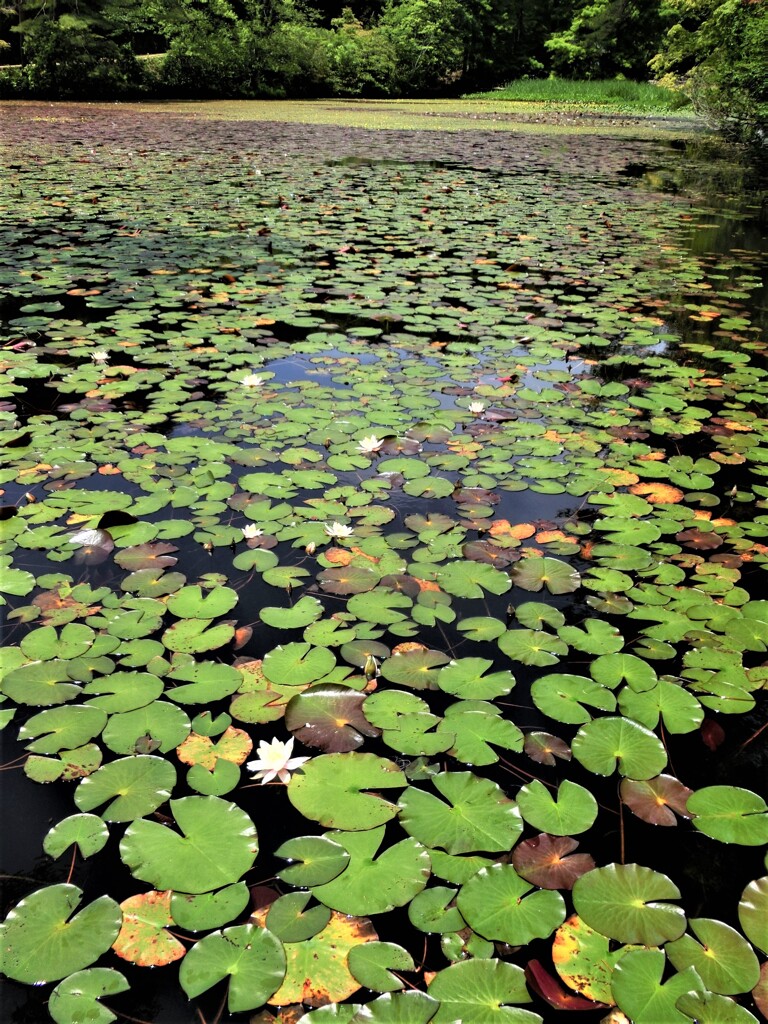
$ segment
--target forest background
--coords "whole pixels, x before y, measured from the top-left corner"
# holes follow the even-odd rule
[[[766,0],[356,0],[348,7],[340,0],[8,0],[0,9],[0,98],[105,99],[176,98],[242,98],[451,96],[498,88],[513,80],[546,78],[654,81],[676,91],[669,106],[691,103],[736,138],[765,144],[768,115],[768,21]]]

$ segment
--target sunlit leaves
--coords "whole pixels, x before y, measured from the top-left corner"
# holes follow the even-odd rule
[[[214,932],[200,940],[189,950],[182,963],[179,981],[189,998],[195,998],[223,979],[230,978],[227,1002],[230,1013],[253,1009],[263,1005],[279,986],[285,976],[286,960],[284,949],[278,939],[267,930],[250,924],[228,928],[221,932]]]
[[[639,943],[651,946],[679,937],[686,928],[686,916],[679,906],[664,901],[679,898],[680,892],[675,884],[666,876],[641,865],[614,863],[591,871],[577,880],[573,890],[574,905],[577,913],[590,927],[622,943]]]

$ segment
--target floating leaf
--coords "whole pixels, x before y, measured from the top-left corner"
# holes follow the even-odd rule
[[[693,825],[702,832],[722,842],[751,846],[760,846],[768,842],[768,806],[762,797],[748,790],[732,786],[710,786],[698,790],[688,799],[687,810],[693,817]]]
[[[149,882],[160,890],[171,889],[193,894],[206,892],[237,881],[253,865],[258,847],[255,828],[249,816],[234,804],[213,796],[193,796],[171,801],[171,808],[182,835],[161,824],[143,819],[135,822],[128,828],[120,845],[120,857],[136,878]]]
[[[47,833],[43,841],[43,847],[48,856],[58,859],[71,845],[76,845],[82,857],[87,858],[103,848],[109,837],[109,831],[101,818],[90,814],[74,814],[62,820]]]
[[[321,755],[311,759],[300,772],[292,776],[287,790],[290,801],[307,818],[318,821],[326,827],[338,827],[346,830],[371,829],[393,818],[399,812],[397,807],[375,792],[381,789],[401,788],[406,785],[406,778],[394,762],[373,755],[353,753]]]
[[[239,882],[226,886],[218,891],[194,895],[183,893],[173,893],[171,899],[171,915],[175,923],[180,927],[193,932],[219,927],[230,922],[244,910],[249,901],[249,891],[245,883]]]
[[[432,1019],[438,1004],[425,993],[416,990],[393,994],[387,993],[361,1007],[351,1019],[349,1024],[426,1024]]]
[[[307,904],[311,898],[310,893],[298,892],[281,896],[270,904],[265,923],[268,929],[284,943],[300,942],[310,938],[326,927],[330,920],[331,912],[327,907],[319,906],[306,910]]]
[[[366,694],[346,686],[330,684],[318,684],[293,697],[287,705],[285,717],[286,727],[305,745],[322,749],[325,753],[349,752],[362,745],[365,738],[379,736],[379,730],[368,721],[362,709]]]
[[[656,777],[667,763],[667,756],[663,746],[654,733],[637,723],[625,718],[604,718],[589,722],[581,727],[572,742],[573,755],[589,770],[599,775],[611,775],[616,769],[625,777],[642,780]]]
[[[487,868],[483,868],[462,887],[457,898],[457,905],[462,915],[472,929],[489,940],[506,942],[512,945],[523,945],[535,938],[546,938],[565,920],[565,904],[561,894],[552,890],[538,890],[534,892],[531,884],[520,877],[511,865],[497,864]]]
[[[48,1010],[55,1024],[79,1024],[84,1021],[94,1024],[108,1024],[116,1019],[116,1015],[98,1001],[105,996],[115,995],[127,991],[131,987],[123,975],[111,968],[90,968],[70,975],[58,984],[51,993],[48,1003]]]
[[[557,836],[573,835],[587,830],[595,821],[598,811],[597,802],[589,791],[575,783],[565,780],[559,785],[555,799],[541,781],[535,780],[520,788],[517,795],[518,807],[524,819],[536,828]]]
[[[511,849],[523,828],[518,808],[495,783],[468,772],[446,772],[433,776],[431,782],[445,800],[415,787],[409,787],[403,794],[399,803],[401,824],[406,831],[428,847],[441,847],[451,854],[474,852],[502,852]]]
[[[675,813],[685,818],[692,817],[685,806],[693,791],[671,776],[661,775],[644,781],[623,779],[620,786],[620,792],[623,802],[641,819],[655,825],[674,826],[678,823]]]
[[[664,952],[660,950],[634,950],[626,953],[615,967],[612,984],[613,995],[619,1007],[630,1016],[633,1024],[658,1024],[663,1021],[667,1024],[675,1022],[688,1022],[689,1018],[676,1009],[676,1001],[680,996],[692,991],[704,992],[704,985],[694,969],[690,968],[672,977],[669,981],[662,983],[665,960]]]
[[[355,946],[377,940],[378,936],[367,918],[358,918],[332,912],[330,923],[320,932],[301,943],[285,944],[287,967],[284,982],[269,1001],[278,1006],[301,1002],[311,1006],[323,1005],[328,1002],[341,1002],[349,997],[361,987],[350,971],[348,961],[350,951]]]
[[[454,740],[449,752],[459,760],[466,764],[483,766],[495,763],[500,759],[492,747],[501,747],[506,750],[519,751],[523,748],[524,738],[522,733],[514,723],[501,717],[501,710],[488,702],[464,700],[451,704],[446,711],[444,719],[438,728],[438,732],[448,732],[454,734]]]
[[[608,938],[587,925],[579,916],[574,914],[558,928],[553,944],[552,959],[559,976],[572,989],[595,1001],[612,1005],[614,1001],[611,988],[612,975],[616,964],[629,949],[638,948],[634,946],[624,946],[612,951]]]
[[[333,909],[351,915],[384,913],[398,906],[404,906],[425,886],[430,874],[430,859],[427,850],[414,839],[410,838],[398,842],[376,856],[384,837],[385,827],[381,826],[366,831],[350,832],[332,831],[325,837],[342,846],[350,854],[350,861],[343,873],[325,884],[312,886],[312,893],[317,899]]]
[[[277,874],[282,881],[297,886],[311,887],[330,881],[338,875],[347,867],[350,857],[346,848],[325,836],[306,836],[291,839],[281,845],[275,855],[288,860],[292,863]]]
[[[531,997],[526,989],[524,971],[517,966],[500,960],[490,959],[471,959],[448,967],[439,972],[429,984],[428,993],[440,1002],[436,1015],[432,1019],[432,1024],[453,1024],[461,1019],[476,1024],[541,1024],[542,1019],[538,1014],[509,1005],[530,1002]]]
[[[692,991],[679,996],[675,1004],[676,1008],[685,1015],[686,1019],[694,1020],[701,1024],[757,1024],[757,1018],[742,1006],[736,1003],[730,998],[711,992]]]
[[[0,968],[11,979],[29,984],[36,984],[60,979],[91,964],[111,946],[120,928],[121,914],[117,903],[107,896],[102,896],[78,912],[74,913],[83,895],[82,890],[71,884],[57,884],[35,891],[16,905],[0,928],[1,955]]]
[[[186,947],[168,931],[167,927],[174,923],[170,913],[171,891],[161,892],[152,891],[131,897],[120,904],[123,916],[120,931],[112,947],[118,956],[139,966],[162,966],[177,960],[185,955]]]
[[[272,682],[279,685],[305,686],[329,674],[337,662],[334,656],[327,648],[313,647],[305,643],[292,643],[284,646],[279,646],[265,655],[262,666],[265,676]]]
[[[686,919],[683,909],[673,904],[656,901],[680,898],[680,891],[666,876],[638,864],[610,864],[583,875],[574,883],[573,894],[574,906],[579,917],[589,926],[621,943],[635,943],[651,946],[678,938],[685,931]]]
[[[305,595],[296,604],[288,608],[272,607],[265,607],[260,609],[259,615],[262,621],[273,628],[288,629],[301,628],[308,625],[320,617],[323,612],[323,604],[315,598]]]
[[[756,946],[764,952],[768,952],[768,876],[764,876],[749,883],[743,891],[739,904],[738,911],[740,924],[747,938]]]
[[[364,986],[374,991],[381,992],[396,991],[404,987],[404,983],[391,970],[411,971],[415,970],[415,964],[410,954],[400,946],[389,942],[370,942],[351,947],[348,957],[349,968],[354,977]],[[375,1012],[375,1004],[368,1004],[367,1010],[370,1014]]]
[[[520,842],[512,854],[512,863],[519,875],[527,881],[543,889],[571,889],[577,878],[594,868],[596,864],[589,854],[568,855],[579,846],[577,841],[569,837],[554,837],[546,834]]]
[[[696,938],[686,934],[666,945],[667,956],[679,973],[690,967],[694,968],[709,991],[729,995],[750,991],[758,983],[760,970],[757,958],[746,940],[734,929],[722,922],[706,918],[689,919],[689,926]]]
[[[569,724],[581,724],[591,721],[591,715],[584,706],[595,707],[601,710],[613,711],[616,707],[616,699],[612,692],[605,687],[583,676],[556,673],[538,678],[531,686],[531,696],[536,707],[551,718]]]
[[[198,941],[185,956],[180,969],[179,980],[189,999],[195,998],[223,979],[229,978],[228,1009],[232,1013],[254,1009],[263,1005],[281,984],[286,973],[286,956],[282,944],[268,930],[249,924],[214,932]]]
[[[545,588],[552,594],[560,594],[571,593],[579,588],[581,580],[579,573],[561,560],[549,557],[532,556],[515,565],[512,571],[512,579],[515,585],[527,591],[540,591]]]
[[[106,804],[100,816],[107,821],[131,821],[151,813],[169,798],[176,781],[176,772],[173,765],[161,758],[147,755],[119,759],[105,765],[92,775],[82,780],[75,793],[75,802],[81,811],[91,811]]]

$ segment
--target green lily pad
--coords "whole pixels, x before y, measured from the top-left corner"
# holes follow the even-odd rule
[[[527,591],[537,592],[545,588],[553,595],[571,593],[580,587],[581,579],[579,573],[566,563],[558,559],[547,557],[532,556],[513,566],[512,579],[514,584]]]
[[[266,607],[260,609],[259,616],[263,622],[275,628],[285,629],[302,628],[317,620],[323,613],[323,604],[315,598],[305,595],[294,605],[288,608]]]
[[[689,926],[696,938],[686,934],[666,945],[667,955],[677,971],[681,972],[693,966],[709,991],[725,995],[734,995],[752,990],[759,980],[760,965],[748,942],[734,929],[720,921],[704,918],[689,919]]]
[[[297,892],[281,896],[270,905],[266,917],[266,927],[280,940],[287,943],[300,942],[310,938],[325,928],[330,920],[331,910],[324,906],[316,906],[307,910],[305,909],[311,897],[309,892]]]
[[[190,732],[190,724],[188,716],[174,704],[164,701],[155,701],[139,709],[111,715],[102,735],[103,741],[110,750],[120,754],[129,754],[148,751],[141,746],[165,753],[177,747]]]
[[[574,835],[585,831],[593,825],[598,813],[598,803],[589,791],[575,783],[565,780],[559,785],[555,799],[542,782],[535,780],[518,790],[517,799],[519,810],[525,820],[534,827],[551,835],[560,836]]]
[[[582,724],[591,721],[592,717],[584,705],[612,712],[616,707],[616,699],[613,693],[604,686],[583,676],[555,673],[538,678],[531,686],[531,696],[537,708],[552,719],[569,724]]]
[[[678,938],[685,931],[686,919],[683,909],[673,904],[656,901],[680,898],[680,892],[671,880],[664,875],[637,864],[620,865],[615,863],[594,870],[580,877],[573,887],[574,906],[579,916],[589,926],[621,943],[635,943],[652,946]]]
[[[297,886],[310,887],[330,881],[338,875],[347,867],[350,857],[348,851],[341,845],[324,836],[305,836],[291,839],[281,845],[275,852],[276,856],[289,860],[291,865],[278,873],[278,877],[284,882]]]
[[[349,864],[340,875],[326,883],[311,887],[313,896],[331,908],[345,914],[358,916],[386,912],[396,907],[405,905],[425,887],[430,873],[430,859],[427,850],[414,839],[410,838],[398,842],[376,856],[384,838],[384,825],[366,831],[352,832],[332,831],[325,837],[344,847],[350,855]]]
[[[27,749],[33,753],[52,754],[64,749],[72,749],[82,745],[101,733],[107,721],[107,713],[100,709],[84,706],[68,706],[49,709],[32,716],[19,731],[19,740],[26,743]]]
[[[487,702],[466,700],[453,703],[447,709],[443,721],[438,727],[438,731],[454,734],[454,740],[449,752],[459,760],[466,764],[482,766],[495,763],[500,759],[493,747],[519,752],[523,749],[524,739],[522,732],[513,722],[501,716],[501,709]]]
[[[691,991],[678,997],[675,1005],[677,1010],[684,1014],[687,1020],[692,1020],[702,1024],[758,1024],[758,1019],[745,1008],[728,997],[711,992]]]
[[[611,983],[615,965],[627,951],[637,946],[622,946],[615,950],[611,950],[608,938],[586,924],[579,916],[574,914],[558,928],[553,944],[552,959],[559,976],[569,988],[589,999],[607,1004],[613,1003]]]
[[[617,1004],[630,1017],[634,1024],[658,1024],[663,1021],[667,1024],[675,1022],[689,1022],[689,1018],[676,1009],[676,1002],[680,996],[692,991],[703,992],[704,986],[696,971],[690,967],[663,983],[661,979],[664,971],[665,955],[662,950],[634,950],[626,953],[617,964],[613,974],[612,991]]]
[[[385,942],[371,942],[358,945],[350,949],[348,957],[350,971],[362,985],[374,991],[381,992],[397,991],[404,987],[403,981],[393,974],[392,970],[412,971],[416,968],[413,959],[408,951],[393,943]],[[374,1004],[370,1003],[368,1012],[375,1012]]]
[[[387,993],[361,1007],[350,1019],[350,1024],[427,1024],[432,1019],[438,1005],[436,1001],[423,992],[415,991]],[[354,952],[364,947],[354,947]],[[376,943],[380,946],[390,944]]]
[[[90,811],[107,804],[100,816],[107,821],[131,821],[151,813],[169,798],[176,781],[176,771],[172,764],[162,758],[146,755],[121,758],[105,765],[92,775],[82,780],[75,793],[75,802],[81,811]]]
[[[749,883],[743,891],[738,908],[739,920],[744,933],[752,943],[764,952],[768,952],[768,876],[764,876]]]
[[[522,664],[539,667],[547,667],[557,664],[562,656],[568,654],[568,645],[561,639],[545,630],[537,629],[513,629],[504,633],[499,639],[498,644],[501,651],[511,659]]]
[[[381,789],[401,788],[406,785],[406,779],[395,763],[374,754],[345,753],[322,755],[312,758],[303,768],[301,773],[292,775],[287,791],[290,802],[306,817],[328,827],[338,827],[348,831],[371,829],[397,816],[398,808],[375,792]]]
[[[524,971],[516,965],[495,959],[471,959],[450,966],[437,973],[428,986],[428,993],[441,1003],[431,1024],[453,1024],[460,1020],[472,1021],[472,1024],[542,1024],[542,1018],[537,1014],[512,1005],[531,1001],[525,982]]]
[[[119,932],[121,916],[118,904],[108,896],[102,896],[72,916],[82,897],[82,890],[71,884],[58,884],[37,890],[17,904],[0,928],[1,953],[0,968],[11,979],[29,984],[59,980],[90,965],[109,948]]]
[[[129,990],[129,983],[121,973],[111,968],[90,968],[72,974],[59,983],[51,993],[48,1003],[48,1010],[55,1024],[78,1024],[86,1020],[91,1024],[109,1024],[116,1019],[116,1015],[98,1001],[103,997],[118,994]]]
[[[228,623],[211,624],[212,619],[184,618],[165,631],[162,636],[162,641],[166,648],[171,651],[189,654],[201,653],[219,648],[230,642],[235,634],[234,626]]]
[[[200,586],[187,586],[173,594],[167,599],[167,608],[174,615],[182,619],[207,619],[211,620],[227,613],[235,607],[239,599],[237,591],[223,586],[217,587],[209,592],[205,593]]]
[[[768,842],[768,806],[761,796],[748,790],[732,786],[710,786],[698,790],[688,799],[687,810],[693,815],[692,824],[699,830],[723,843],[733,843],[750,846],[761,846]]]
[[[667,763],[667,755],[662,743],[650,730],[627,718],[603,718],[587,723],[581,727],[572,742],[573,755],[584,767],[598,775],[611,775],[617,768],[622,776],[639,780],[649,779],[658,775]]]
[[[409,919],[414,926],[425,933],[437,933],[456,932],[465,927],[464,919],[456,906],[447,906],[455,901],[457,890],[444,886],[435,886],[425,889],[414,897],[409,906],[408,913]]]
[[[188,952],[182,962],[179,978],[182,987],[190,999],[196,998],[220,981],[229,977],[228,1008],[231,1013],[250,1010],[262,1006],[282,983],[286,970],[286,958],[282,943],[267,929],[248,924],[214,932],[198,941]]]
[[[502,852],[511,849],[522,831],[522,822],[518,808],[495,783],[468,772],[446,772],[432,777],[431,782],[445,800],[423,790],[410,786],[403,794],[399,803],[401,824],[405,831],[429,847],[441,847],[451,855],[475,852]]]
[[[187,931],[195,932],[219,927],[228,923],[241,914],[250,901],[250,894],[245,882],[237,882],[216,891],[201,894],[173,893],[171,899],[171,916],[176,924]]]
[[[50,857],[57,858],[71,846],[76,845],[82,857],[87,858],[103,848],[109,837],[109,831],[103,820],[99,816],[88,814],[76,814],[64,819],[46,833],[43,842],[43,848]]]
[[[238,881],[253,864],[258,848],[255,828],[250,818],[234,804],[213,796],[193,796],[171,801],[171,809],[182,834],[156,822],[143,819],[135,822],[128,828],[120,845],[120,856],[135,877],[148,882],[158,889],[171,889],[193,894],[204,893]]]
[[[535,938],[547,938],[565,919],[565,903],[560,893],[554,890],[533,890],[534,886],[520,877],[512,866],[507,864],[498,864],[482,869],[462,887],[457,898],[457,905],[463,917],[473,930],[491,941],[502,941],[514,946],[526,944]]]
[[[264,674],[270,681],[278,685],[305,686],[328,675],[337,663],[334,655],[327,648],[313,647],[306,643],[291,643],[284,646],[280,645],[265,655],[262,666]]]

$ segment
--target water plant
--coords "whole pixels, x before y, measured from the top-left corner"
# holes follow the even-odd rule
[[[763,599],[768,461],[765,349],[751,305],[762,265],[738,214],[638,186],[632,170],[656,160],[666,175],[667,146],[573,135],[566,153],[558,137],[374,132],[195,119],[156,109],[28,107],[13,141],[4,252],[0,588],[7,611],[0,712],[20,800],[50,795],[56,819],[41,829],[37,862],[13,870],[0,961],[18,1006],[26,995],[58,1024],[116,1019],[282,1022],[530,1023],[578,1009],[590,1020],[745,1022],[767,1014],[768,809],[758,778],[763,764],[768,602]],[[700,241],[726,223],[734,235],[725,254]]]

